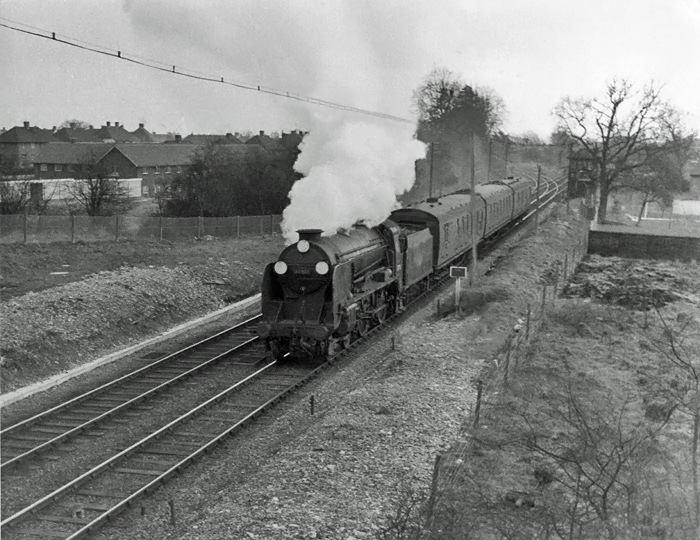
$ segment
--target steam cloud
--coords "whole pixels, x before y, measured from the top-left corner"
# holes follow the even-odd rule
[[[415,179],[414,161],[425,156],[424,144],[413,138],[413,126],[387,122],[381,125],[368,122],[355,121],[351,122],[317,122],[313,130],[304,139],[295,169],[306,176],[295,183],[289,195],[291,203],[283,212],[282,233],[289,244],[298,240],[297,230],[308,228],[322,229],[325,236],[334,234],[340,229],[349,228],[361,221],[368,226],[378,225],[398,206],[396,196],[410,189]]]

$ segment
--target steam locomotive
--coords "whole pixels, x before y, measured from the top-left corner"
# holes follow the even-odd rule
[[[450,265],[466,261],[471,246],[471,225],[475,225],[477,242],[493,236],[525,213],[530,206],[533,181],[510,177],[506,179],[476,186],[476,217],[471,219],[471,193],[460,192],[396,210],[380,225],[370,228],[361,226],[324,238],[318,229],[299,230],[299,240],[283,250],[277,261],[266,266],[262,284],[262,317],[258,327],[258,334],[274,358],[281,359],[287,356],[302,358],[332,355],[403,307],[410,295],[429,287],[431,281],[444,275]]]

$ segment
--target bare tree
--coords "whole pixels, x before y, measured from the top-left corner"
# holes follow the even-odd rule
[[[30,201],[30,187],[29,182],[23,181],[4,181],[0,180],[0,214],[20,214],[25,213]]]
[[[81,165],[81,169],[77,179],[68,186],[68,190],[73,199],[82,207],[89,216],[97,216],[108,212],[123,211],[129,208],[131,203],[127,189],[121,185],[118,179],[109,176],[103,166],[96,159],[88,159]]]
[[[690,444],[691,466],[692,470],[695,528],[700,533],[700,490],[698,464],[698,453],[700,441],[700,352],[690,337],[694,322],[693,317],[681,313],[675,322],[668,320],[657,307],[654,308],[661,327],[656,331],[646,323],[642,328],[643,334],[646,338],[645,342],[655,350],[666,365],[672,368],[671,374],[667,372],[655,379],[655,384],[660,390],[659,394],[663,400],[660,406],[673,410],[678,410],[690,417],[692,424],[692,434]]]
[[[71,128],[84,130],[89,129],[92,127],[88,122],[77,119],[70,119],[61,123],[57,128],[58,130],[66,128]]]
[[[685,145],[693,136],[683,128],[677,111],[661,98],[660,89],[652,84],[643,89],[642,93],[634,92],[631,84],[624,80],[616,80],[608,84],[604,98],[564,98],[556,107],[554,113],[558,121],[558,129],[564,132],[589,153],[597,165],[597,180],[600,196],[597,220],[602,223],[606,220],[609,195],[619,187],[622,179],[636,171],[648,166],[651,160],[661,155],[675,152],[679,145]]]
[[[666,209],[672,205],[674,198],[674,193],[689,190],[689,184],[683,176],[682,167],[673,155],[660,154],[651,157],[646,165],[634,171],[622,174],[620,178],[619,189],[638,192],[643,196],[637,220],[637,226],[639,226],[647,206],[652,203],[657,203]]]

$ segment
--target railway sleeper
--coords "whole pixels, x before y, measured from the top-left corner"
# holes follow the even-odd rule
[[[154,470],[142,469],[138,469],[122,467],[112,469],[114,470],[112,471],[120,474],[134,475],[133,474],[139,475],[150,476],[159,476],[166,471]]]

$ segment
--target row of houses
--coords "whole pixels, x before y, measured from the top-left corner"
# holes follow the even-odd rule
[[[26,177],[41,180],[79,178],[85,175],[91,167],[97,166],[109,176],[118,179],[141,178],[142,194],[146,196],[154,196],[159,180],[166,180],[184,172],[194,156],[197,149],[204,145],[213,144],[225,145],[228,152],[243,163],[247,160],[260,160],[278,167],[291,169],[297,156],[304,133],[299,131],[284,133],[279,137],[271,137],[261,130],[257,135],[248,137],[246,141],[230,133],[223,135],[190,135],[184,138],[176,134],[161,141],[140,124],[137,130],[130,132],[116,122],[114,126],[109,122],[100,128],[80,128],[75,125],[59,130],[48,130],[32,126],[26,121],[23,126],[17,126],[0,134],[0,157],[19,163]]]

